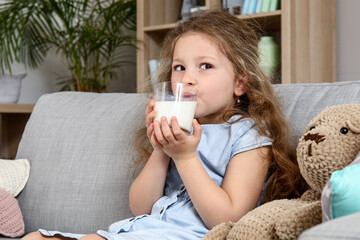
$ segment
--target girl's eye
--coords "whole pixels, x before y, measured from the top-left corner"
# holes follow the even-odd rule
[[[178,65],[174,67],[174,70],[177,71],[184,71],[185,69],[183,66],[179,65]]]
[[[201,64],[200,68],[203,69],[210,69],[214,67],[212,65],[207,63],[202,63],[204,64]]]

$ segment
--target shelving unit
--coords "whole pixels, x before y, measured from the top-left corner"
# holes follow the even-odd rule
[[[20,142],[23,131],[28,120],[30,116],[34,106],[34,104],[0,104],[0,158],[11,159],[15,158],[19,142]]]
[[[281,9],[276,11],[247,15],[238,15],[239,18],[248,19],[259,22],[266,34],[274,34],[279,36],[278,42],[281,48],[281,83],[296,83],[335,82],[337,78],[336,47],[336,0],[281,0]],[[153,59],[158,59],[162,41],[165,35],[168,31],[176,26],[177,22],[180,18],[182,0],[137,0],[137,37],[139,41],[137,55],[137,92],[143,92],[149,75],[148,64],[148,60]],[[221,0],[204,0],[203,3],[207,9],[221,8]]]

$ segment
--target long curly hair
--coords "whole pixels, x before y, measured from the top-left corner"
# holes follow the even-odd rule
[[[288,127],[279,105],[268,77],[264,73],[259,65],[258,44],[259,38],[261,34],[260,28],[252,22],[242,20],[233,15],[221,10],[209,10],[190,18],[190,19],[181,23],[168,33],[163,43],[163,48],[161,54],[161,62],[158,74],[158,81],[169,81],[171,78],[173,50],[178,39],[189,32],[205,34],[207,36],[218,45],[220,50],[231,62],[236,76],[247,76],[247,92],[240,97],[240,102],[234,97],[234,107],[224,114],[223,119],[227,120],[234,115],[240,115],[244,118],[249,118],[253,119],[260,129],[261,134],[267,136],[273,140],[270,153],[268,157],[271,159],[271,164],[267,182],[265,187],[263,203],[276,199],[299,197],[305,191],[307,186],[299,171],[294,150],[289,146],[288,131]],[[143,129],[138,132],[135,145],[139,152],[138,158],[135,162],[136,166],[144,164],[152,152],[152,149],[146,136],[146,129]]]

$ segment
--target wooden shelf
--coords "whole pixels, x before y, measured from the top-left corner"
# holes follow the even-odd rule
[[[273,27],[273,29],[277,28],[278,29],[280,28],[281,18],[281,10],[277,10],[277,11],[253,14],[245,15],[238,15],[237,17],[241,19],[252,20],[258,21],[260,25],[264,26],[266,29],[266,23],[271,23],[274,25],[275,22],[276,27]],[[166,23],[168,24],[164,24],[149,26],[144,26],[143,31],[150,34],[153,33],[161,33],[159,34],[165,33],[170,30],[176,27],[177,23]]]
[[[31,114],[35,104],[0,104],[0,158],[11,159],[15,158],[18,146],[19,143],[26,124]]]
[[[159,25],[151,26],[144,27],[144,32],[154,32],[158,31],[162,32],[163,31],[167,31],[173,28],[178,24],[176,23],[172,23],[168,24],[163,24]]]
[[[330,82],[334,82],[337,80],[336,43],[336,0],[319,1],[309,0],[281,0],[281,9],[276,11],[245,15],[237,15],[238,18],[251,21],[256,21],[261,27],[264,34],[274,36],[281,48],[281,69],[279,75],[282,83]],[[139,41],[137,53],[137,92],[143,92],[149,77],[148,60],[153,59],[158,59],[164,37],[168,31],[176,26],[180,15],[182,0],[137,0],[137,37]],[[221,0],[201,0],[202,4],[208,9],[217,9],[221,8]]]
[[[3,113],[31,113],[34,107],[34,104],[0,104],[0,114]]]
[[[242,19],[246,19],[251,18],[251,19],[256,18],[266,18],[276,16],[281,16],[281,10],[275,10],[277,11],[272,11],[259,13],[251,14],[242,15],[238,15],[238,17]]]
[[[238,15],[238,18],[246,20],[255,21],[261,26],[262,30],[266,32],[273,31],[281,31],[281,10],[276,10],[278,11],[273,11],[269,12],[252,14],[244,15]]]

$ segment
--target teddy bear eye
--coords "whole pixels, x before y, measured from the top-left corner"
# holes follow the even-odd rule
[[[349,130],[347,129],[349,128],[343,127],[340,129],[340,133],[343,134],[347,134]]]
[[[312,126],[312,128],[311,126],[309,130],[311,130],[315,129],[315,126]]]

